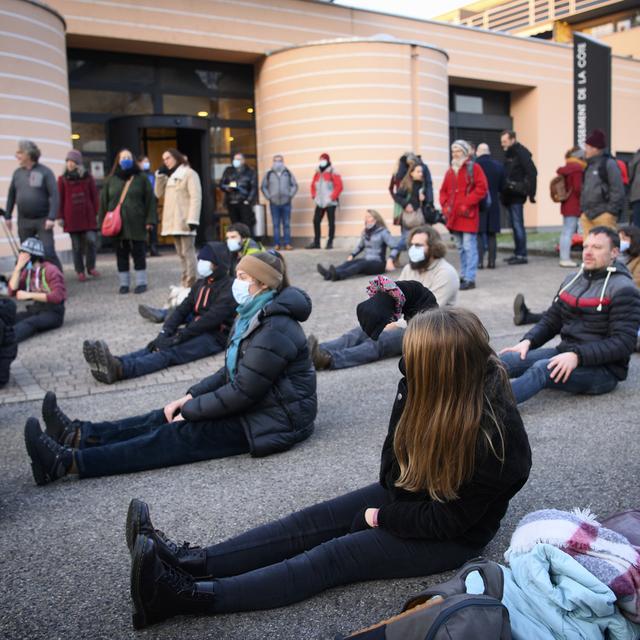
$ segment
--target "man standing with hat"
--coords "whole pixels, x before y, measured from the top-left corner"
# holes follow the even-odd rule
[[[585,140],[585,157],[587,161],[581,195],[580,204],[582,213],[580,217],[585,239],[593,227],[602,226],[616,229],[617,220],[623,209],[625,197],[624,187],[620,170],[616,162],[606,150],[607,144],[606,137],[603,131],[595,128]]]

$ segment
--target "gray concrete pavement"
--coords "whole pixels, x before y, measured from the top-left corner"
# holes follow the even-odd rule
[[[114,260],[107,255],[98,262],[104,276],[99,281],[81,284],[71,280],[66,324],[61,330],[34,338],[21,345],[11,384],[0,393],[0,430],[2,477],[0,488],[0,638],[16,639],[137,638],[328,639],[396,612],[409,595],[442,576],[345,586],[286,609],[197,619],[179,618],[136,634],[130,624],[129,559],[124,537],[124,521],[129,498],[140,497],[149,502],[154,523],[174,538],[206,545],[296,509],[359,487],[376,479],[378,459],[399,374],[394,360],[337,372],[321,372],[318,376],[319,412],[315,436],[287,453],[260,460],[245,456],[129,475],[79,481],[70,479],[43,488],[34,486],[21,433],[27,416],[40,414],[40,399],[46,389],[56,390],[68,415],[90,419],[104,419],[144,412],[182,394],[193,381],[220,367],[222,355],[113,386],[100,385],[91,378],[81,353],[82,339],[103,337],[117,353],[142,347],[159,329],[137,315],[137,303],[162,304],[169,285],[178,279],[178,264],[173,256],[150,260],[150,291],[142,296],[118,296]],[[521,407],[530,437],[534,462],[530,481],[514,500],[487,554],[498,561],[520,516],[545,506],[566,509],[589,506],[599,516],[640,504],[640,440],[635,436],[640,408],[640,358],[634,354],[629,380],[608,396],[589,398],[545,391]],[[497,348],[513,343],[523,332],[511,323],[511,303],[515,293],[522,290],[535,309],[547,304],[565,273],[552,258],[533,257],[529,265],[479,272],[477,290],[460,293],[460,303],[480,314]],[[314,272],[317,260],[342,259],[345,251],[295,251],[287,255],[293,283],[308,290],[315,306],[305,329],[323,339],[333,337],[355,324],[355,304],[362,299],[366,278],[327,284]]]

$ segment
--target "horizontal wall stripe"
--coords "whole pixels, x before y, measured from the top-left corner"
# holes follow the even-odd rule
[[[443,126],[448,128],[450,125],[450,123],[448,119],[444,119],[427,116],[420,116],[419,119],[420,121],[435,122],[442,125]]]
[[[439,103],[427,102],[421,102],[418,104],[422,107],[428,107],[432,109],[440,110],[444,111],[448,113],[449,109],[448,104],[444,105]]]
[[[67,114],[69,113],[69,109],[66,104],[58,103],[52,101],[36,98],[11,94],[0,93],[0,98],[7,98],[13,100],[30,102],[38,104],[42,104],[63,110]]]
[[[269,72],[290,66],[315,62],[337,59],[344,60],[345,56],[343,52],[339,54],[332,54],[313,56],[301,58],[296,58],[292,60],[281,62],[275,62],[276,57],[269,59],[268,70]],[[409,63],[409,57],[405,54],[400,54],[384,53],[376,51],[369,53],[349,52],[349,59],[364,57],[371,61],[378,58],[387,59],[398,59]],[[372,43],[372,45],[385,44],[383,43]],[[278,57],[286,54],[282,52]]]
[[[407,85],[393,84],[362,84],[352,83],[350,84],[340,84],[319,86],[313,89],[307,88],[293,90],[267,96],[261,96],[260,101],[267,102],[295,95],[309,93],[315,91],[321,91],[369,89],[378,89],[382,90],[397,89],[407,92],[411,89]]]
[[[338,74],[351,73],[359,74],[368,72],[377,74],[386,73],[397,75],[410,75],[409,70],[405,70],[392,68],[366,67],[368,68],[359,67],[361,68],[337,68],[308,72],[303,74],[289,75],[269,81],[260,83],[260,87],[265,87],[286,82],[297,80],[304,78],[310,78],[324,76],[334,76]]]
[[[448,86],[448,79],[446,75],[446,74],[439,75],[427,72],[418,72],[417,76],[421,77],[425,77],[442,81],[443,84],[447,84]]]
[[[636,89],[631,89],[620,87],[614,85],[613,87],[613,91],[624,93],[629,93],[631,94],[640,95],[640,90]]]
[[[63,62],[66,62],[65,50],[61,47],[55,46],[41,40],[20,34],[3,31],[0,31],[0,35],[8,38],[12,38],[25,41],[40,46],[53,50],[57,54],[63,58]]]
[[[398,115],[394,113],[381,113],[377,114],[355,115],[347,115],[325,116],[313,118],[309,118],[294,120],[288,120],[268,125],[260,126],[260,132],[279,127],[285,127],[293,125],[313,123],[323,121],[330,121],[333,123],[338,123],[342,121],[353,120],[373,120],[378,121],[390,118],[394,120],[411,120],[413,116],[407,115]]]
[[[9,120],[17,120],[31,122],[35,122],[43,124],[47,124],[67,129],[70,129],[70,123],[52,120],[43,118],[39,118],[28,116],[22,116],[11,114],[0,114],[0,119]]]
[[[57,140],[55,139],[36,137],[31,136],[29,139],[39,144],[44,145],[55,145],[64,147],[68,149],[72,146],[70,142],[64,142],[59,139]],[[16,142],[20,139],[18,136],[10,135],[0,135],[0,140],[11,140]],[[13,161],[16,158],[12,157]]]
[[[640,84],[640,78],[634,78],[627,76],[623,76],[619,74],[614,71],[613,76],[614,81],[618,81],[629,82],[636,84]],[[640,68],[638,70],[640,73]]]
[[[562,84],[573,84],[573,79],[563,79],[558,77],[550,76],[549,77],[534,75],[528,72],[524,73],[516,71],[509,71],[505,66],[501,70],[502,74],[514,77],[518,80],[517,84],[520,84],[524,87],[533,85],[522,85],[522,81],[535,80],[546,82],[556,82]],[[481,74],[486,78],[487,70],[485,67],[474,67],[467,65],[451,64],[451,69],[459,69],[465,77],[469,77],[464,72],[475,71]],[[562,69],[564,74],[571,74],[566,69]]]
[[[312,107],[323,107],[329,105],[356,105],[360,104],[364,105],[379,104],[383,104],[412,105],[411,100],[383,99],[373,99],[369,100],[363,99],[358,99],[354,100],[340,100],[313,102],[301,102],[290,106],[275,108],[270,108],[265,113],[265,115],[300,109],[303,107],[307,108]]]
[[[58,72],[67,78],[67,69],[46,61],[31,57],[13,53],[2,51],[0,51],[0,57],[6,57],[28,62],[48,67]]]
[[[4,10],[0,10],[0,15],[5,15],[12,18],[30,23],[38,27],[53,33],[62,40],[62,46],[64,46],[65,36],[62,23],[60,23],[60,28],[57,29],[39,20],[35,19],[23,14],[16,14],[16,13]]]
[[[430,86],[419,86],[418,89],[419,91],[424,92],[431,93],[447,97],[448,100],[448,92],[439,90],[434,88]]]
[[[39,84],[50,87],[54,89],[63,92],[66,96],[67,92],[67,80],[64,81],[64,84],[57,84],[49,81],[31,77],[15,74],[3,72],[0,72],[0,77],[5,77],[10,79]]]
[[[337,135],[341,137],[345,135],[370,135],[374,136],[382,134],[388,134],[411,137],[411,131],[403,129],[351,129],[346,132],[333,132],[333,135]],[[278,137],[263,141],[263,145],[277,144],[283,141],[311,138],[329,138],[331,134],[325,131],[310,133]]]

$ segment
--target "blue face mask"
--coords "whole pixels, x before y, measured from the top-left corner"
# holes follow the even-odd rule
[[[227,239],[226,242],[229,251],[233,253],[234,252],[236,252],[240,250],[242,245],[240,240],[235,239]]]
[[[410,262],[415,263],[421,262],[425,260],[425,249],[423,246],[411,245],[408,250],[408,255]]]
[[[630,247],[630,241],[620,240],[620,252],[623,253],[629,249]]]
[[[130,158],[123,158],[119,160],[119,165],[122,170],[126,171],[132,168],[133,166],[133,160]]]
[[[241,168],[243,165],[243,161],[238,159],[234,159],[232,162],[233,167],[237,169]]]
[[[210,261],[204,260],[197,260],[197,271],[198,275],[202,278],[208,277],[213,274],[212,264]]]
[[[249,288],[251,284],[249,281],[241,280],[240,281],[237,277],[232,284],[232,294],[234,298],[239,305],[242,305],[251,300],[252,296],[249,291]]]
[[[146,161],[145,160],[142,164],[142,167],[144,171],[148,171],[150,168],[150,162]]]

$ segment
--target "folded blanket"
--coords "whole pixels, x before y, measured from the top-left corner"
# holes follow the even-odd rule
[[[588,571],[611,589],[617,598],[616,603],[625,617],[635,622],[640,622],[640,555],[624,536],[602,526],[590,511],[575,509],[571,512],[549,509],[530,513],[521,520],[512,536],[510,546],[504,555],[508,563],[514,557],[531,551],[537,543],[548,544],[558,548],[570,555]]]

